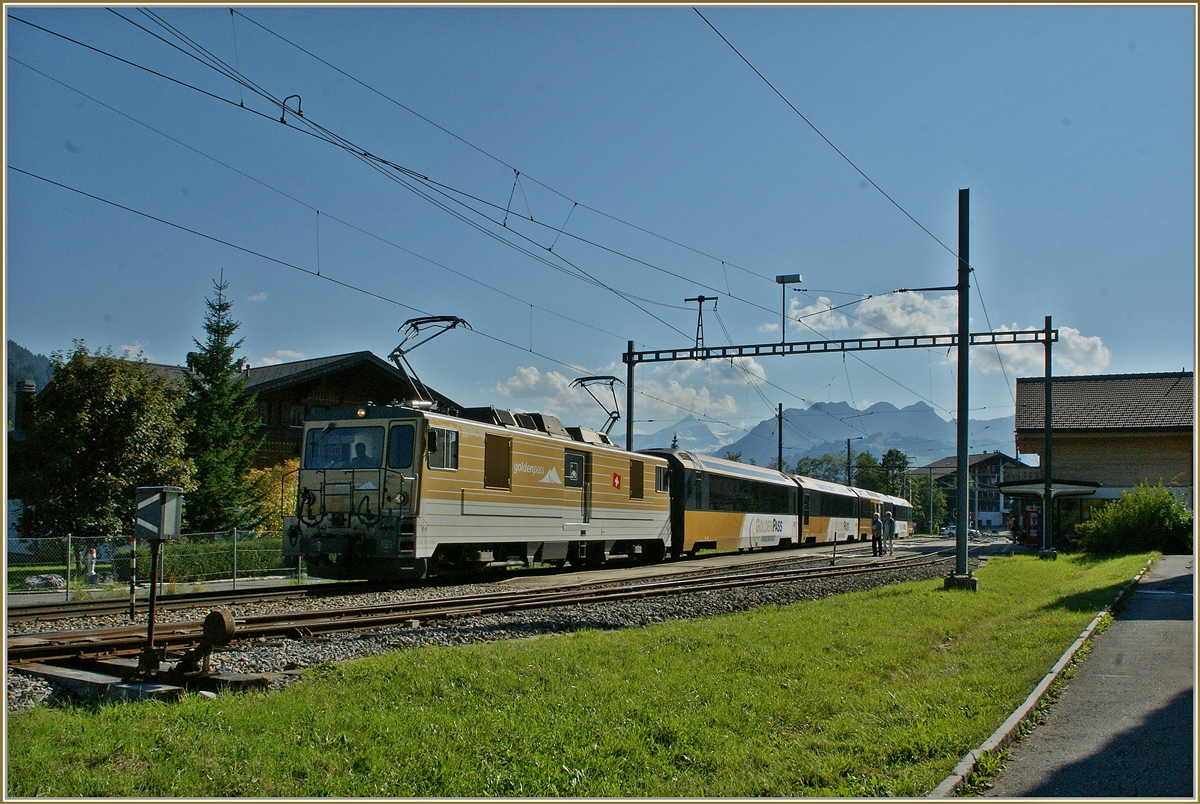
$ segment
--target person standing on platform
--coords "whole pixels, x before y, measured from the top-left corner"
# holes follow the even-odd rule
[[[893,512],[889,511],[885,513],[884,528],[884,535],[886,550],[886,554],[890,555],[894,554],[894,540],[896,527]]]
[[[872,555],[877,557],[883,555],[883,526],[878,512],[874,513],[871,527],[872,533]]]

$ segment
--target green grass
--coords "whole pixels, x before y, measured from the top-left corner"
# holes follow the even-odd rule
[[[911,583],[781,608],[618,632],[593,632],[454,648],[425,648],[315,669],[282,694],[226,695],[214,701],[190,695],[178,704],[99,705],[60,709],[41,707],[8,718],[8,796],[244,796],[565,797],[921,796],[941,781],[967,751],[981,743],[1025,697],[1092,618],[1142,566],[1145,555],[1099,561],[1062,556],[1054,562],[1019,556],[992,560],[978,571],[979,592],[943,591],[940,581]]]

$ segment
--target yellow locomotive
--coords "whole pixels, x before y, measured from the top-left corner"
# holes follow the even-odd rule
[[[436,413],[420,402],[404,406],[367,406],[325,412],[305,423],[296,515],[285,519],[284,556],[304,556],[312,573],[329,577],[389,579],[412,578],[480,568],[540,562],[594,567],[615,556],[651,561],[661,560],[670,544],[669,503],[665,459],[616,448],[604,434],[583,428],[564,428],[554,416],[516,413],[492,408],[465,409],[454,416]]]

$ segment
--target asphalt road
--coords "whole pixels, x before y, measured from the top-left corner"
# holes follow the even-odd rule
[[[1123,609],[1105,631],[1094,638],[1094,648],[1046,716],[1046,721],[1016,745],[987,797],[1119,797],[1184,797],[1196,800],[1194,757],[1194,556],[1165,556],[1145,575]]]

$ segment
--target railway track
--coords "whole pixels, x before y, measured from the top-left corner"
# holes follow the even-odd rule
[[[952,549],[932,553],[870,561],[844,566],[799,566],[759,569],[735,569],[707,574],[620,584],[610,578],[534,589],[510,590],[471,595],[383,604],[333,610],[294,612],[236,618],[233,638],[234,642],[284,638],[306,638],[327,634],[435,622],[447,619],[572,605],[605,603],[667,595],[676,595],[888,571],[952,560]],[[146,626],[123,627],[37,633],[8,637],[7,649],[9,664],[93,659],[140,653],[145,644]],[[187,649],[201,643],[204,625],[199,621],[155,624],[155,645],[173,652]]]
[[[296,586],[263,588],[251,590],[230,590],[162,595],[156,597],[156,607],[160,610],[168,610],[264,601],[360,594],[380,588],[378,583],[363,581],[324,583]],[[104,598],[63,602],[8,605],[6,609],[7,618],[9,622],[41,621],[76,617],[118,615],[129,611],[131,602],[127,598]],[[149,597],[138,597],[135,602],[135,612],[145,614],[149,605]]]
[[[160,611],[248,603],[361,594],[395,587],[384,583],[365,581],[348,581],[309,584],[296,586],[261,588],[249,590],[229,590],[159,595],[156,599],[156,606]],[[129,612],[130,605],[127,596],[84,600],[8,605],[6,611],[8,622],[44,621],[81,617],[119,615]],[[149,606],[148,596],[139,596],[135,602],[135,614],[146,614]],[[847,548],[842,551],[843,557],[864,553],[863,548]],[[807,558],[816,561],[823,560],[819,554]],[[765,558],[764,562],[778,561],[778,557]]]

